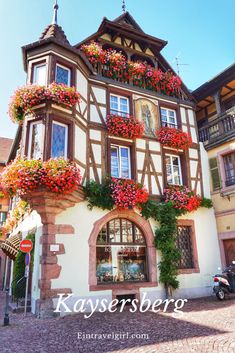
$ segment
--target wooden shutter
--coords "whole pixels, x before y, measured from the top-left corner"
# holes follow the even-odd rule
[[[210,167],[212,182],[213,190],[219,189],[221,185],[221,183],[220,178],[218,164],[216,156],[215,158],[213,158],[209,159],[209,163]]]

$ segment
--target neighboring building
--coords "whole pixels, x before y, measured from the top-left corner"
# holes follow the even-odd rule
[[[105,48],[115,48],[122,51],[125,56],[133,61],[142,61],[166,71],[171,68],[160,52],[167,43],[144,32],[127,11],[113,22],[104,18],[97,32],[75,46],[70,45],[61,27],[55,22],[47,27],[38,41],[23,47],[23,58],[28,83],[48,84],[54,81],[75,86],[81,95],[81,103],[74,109],[64,108],[55,104],[44,104],[35,108],[33,116],[29,115],[25,118],[21,134],[21,154],[33,158],[47,158],[63,156],[75,160],[81,170],[83,183],[91,178],[101,183],[103,177],[109,174],[116,177],[131,178],[144,184],[153,198],[159,199],[163,192],[164,187],[168,184],[186,185],[199,194],[210,198],[210,191],[206,181],[209,176],[206,152],[199,143],[195,115],[195,103],[190,93],[183,84],[179,99],[134,85],[105,77],[105,67],[93,67],[80,49],[82,44],[95,40]],[[32,312],[42,313],[50,307],[52,299],[59,293],[73,292],[75,297],[90,299],[105,298],[109,301],[119,295],[141,296],[145,291],[151,300],[164,296],[164,288],[158,282],[159,271],[157,266],[160,255],[153,245],[156,222],[143,219],[135,210],[120,211],[114,210],[110,212],[96,208],[90,212],[81,192],[77,197],[58,203],[56,197],[50,199],[48,195],[41,193],[37,199],[31,199],[34,209],[30,217],[24,219],[17,231],[21,230],[24,238],[28,230],[36,229],[34,268],[32,282]],[[181,248],[183,257],[179,270],[180,289],[174,293],[176,297],[193,297],[211,294],[211,277],[220,264],[220,259],[214,210],[202,208],[195,212],[180,218],[178,223]],[[105,123],[106,117],[111,111],[121,115],[132,114],[145,123],[145,135],[137,140],[117,137],[109,135]],[[180,127],[192,135],[193,143],[190,149],[186,152],[164,147],[157,141],[155,131],[162,126]],[[119,254],[123,246],[128,251],[124,260],[120,260]],[[106,242],[108,238],[114,239],[114,243]],[[125,266],[131,274],[125,273]],[[131,263],[135,270],[129,268]]]
[[[199,139],[204,145],[208,153],[211,176],[211,186],[212,198],[215,210],[222,262],[223,265],[228,265],[235,261],[235,63],[215,77],[204,84],[194,91],[193,94],[197,101],[197,109],[196,114],[199,132]]]
[[[9,199],[3,196],[3,195],[0,190],[0,289],[2,289],[4,280],[5,264],[6,257],[4,253],[1,250],[1,244],[4,240],[5,242],[5,237],[1,232],[1,228],[6,219],[9,207]],[[5,166],[8,159],[13,142],[13,140],[8,138],[0,137],[0,174],[1,172]]]

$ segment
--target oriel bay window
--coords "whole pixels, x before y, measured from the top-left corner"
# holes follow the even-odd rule
[[[98,284],[128,282],[139,282],[148,280],[147,261],[147,251],[145,239],[143,233],[135,224],[124,218],[120,218],[109,221],[101,230],[97,238],[96,249],[96,275]]]
[[[117,95],[111,94],[110,95],[110,114],[123,116],[124,117],[128,117],[130,113],[129,98]]]
[[[182,176],[181,163],[180,156],[167,154],[166,156],[165,154],[166,175],[166,178],[167,184],[172,185],[182,185],[183,183]]]
[[[117,178],[131,179],[131,164],[130,147],[122,146],[111,144],[110,148],[111,168],[111,176]]]
[[[161,120],[161,126],[164,127],[176,128],[178,127],[177,120],[176,111],[172,109],[164,108],[166,107],[162,107],[160,108]]]
[[[71,69],[68,68],[62,65],[58,64],[56,64],[56,71],[55,78],[55,82],[59,84],[63,84],[69,86],[71,86]]]

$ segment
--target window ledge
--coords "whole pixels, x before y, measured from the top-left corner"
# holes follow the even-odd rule
[[[183,274],[187,274],[200,273],[200,268],[193,268],[189,269],[178,269],[177,274],[179,275]]]
[[[123,283],[119,283],[115,284],[113,283],[102,285],[104,284],[98,285],[92,285],[89,287],[90,291],[94,291],[113,290],[126,290],[131,289],[129,290],[136,289],[150,287],[156,287],[158,286],[158,282],[140,282],[136,283],[132,282],[124,282]]]

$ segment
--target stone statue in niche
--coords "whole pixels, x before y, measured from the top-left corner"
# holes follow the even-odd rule
[[[144,134],[150,136],[155,136],[156,131],[158,122],[158,111],[157,107],[152,101],[145,99],[138,99],[135,104],[135,106],[136,118],[140,121],[144,123],[145,131],[144,129]]]

